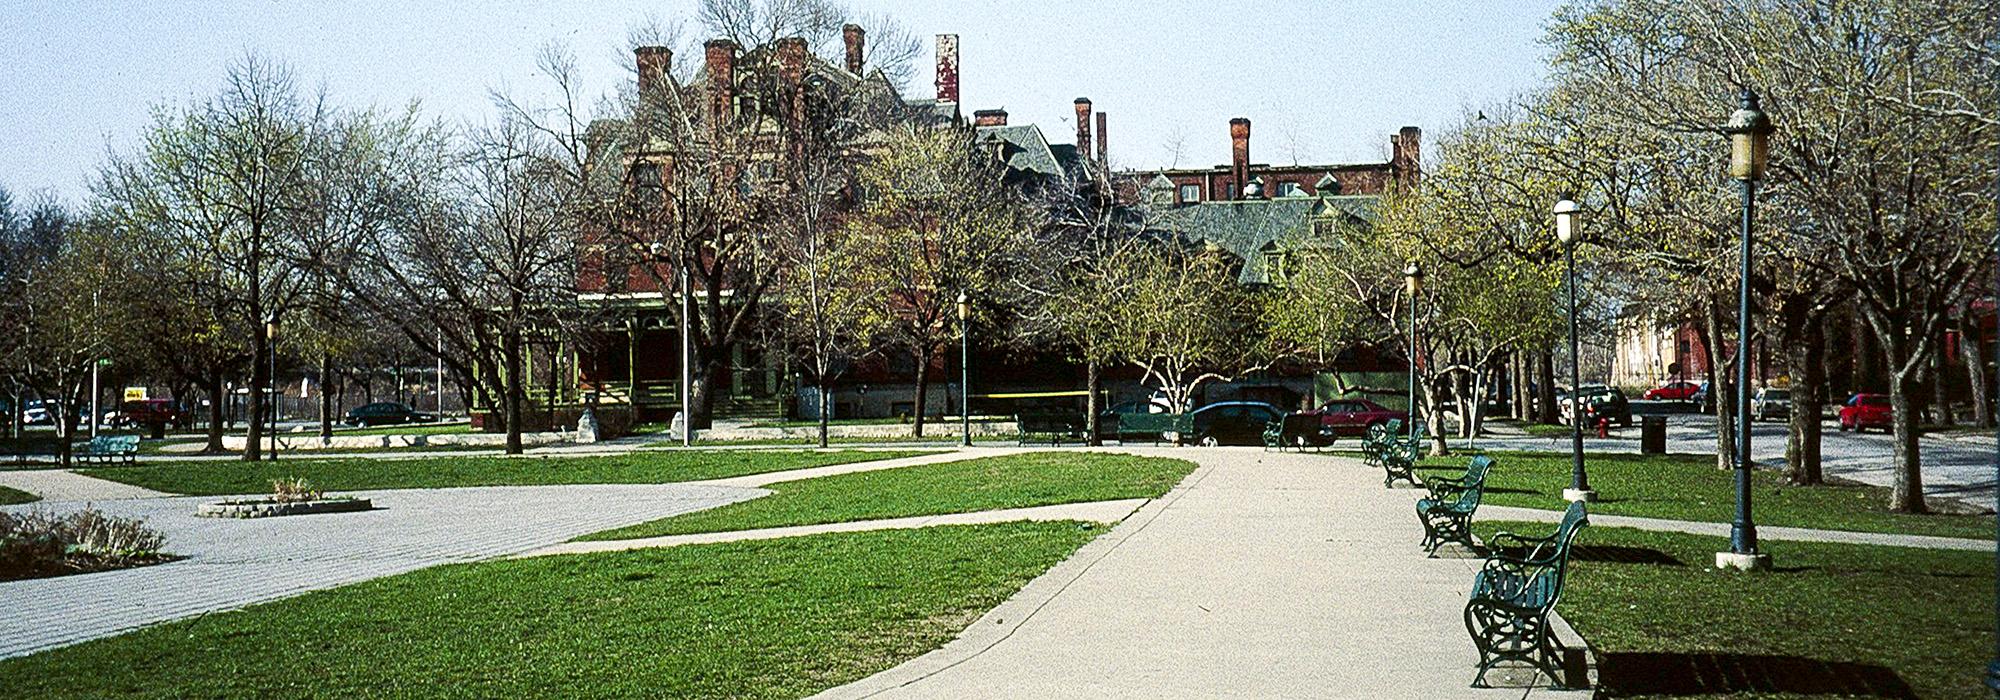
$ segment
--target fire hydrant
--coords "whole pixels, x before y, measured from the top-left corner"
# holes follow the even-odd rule
[[[1608,417],[1599,417],[1596,422],[1597,437],[1602,438],[1609,438],[1608,432],[1610,424]]]

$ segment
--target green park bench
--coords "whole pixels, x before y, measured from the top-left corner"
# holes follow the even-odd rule
[[[1433,477],[1425,479],[1424,485],[1430,494],[1416,503],[1417,514],[1426,531],[1422,545],[1431,556],[1446,542],[1455,542],[1471,547],[1472,541],[1469,526],[1483,496],[1486,478],[1494,461],[1491,457],[1477,456],[1470,461],[1464,473],[1457,477]]]
[[[1159,413],[1116,413],[1116,436],[1121,444],[1142,439],[1150,440],[1156,445],[1171,433],[1183,433],[1188,431],[1184,414]]]
[[[1065,441],[1071,440],[1082,442],[1086,437],[1085,433],[1087,426],[1083,416],[1075,413],[1036,413],[1016,415],[1016,419],[1019,432],[1018,444],[1025,446],[1031,442],[1047,441],[1052,445],[1059,445]]]
[[[0,441],[0,455],[11,457],[16,464],[24,464],[34,458],[45,458],[51,461],[59,459],[64,439],[56,437],[23,437]]]
[[[1525,662],[1550,677],[1552,688],[1565,688],[1561,651],[1557,648],[1548,618],[1561,596],[1574,537],[1588,523],[1586,508],[1581,501],[1571,503],[1555,533],[1545,537],[1531,538],[1504,532],[1495,535],[1488,543],[1491,552],[1476,577],[1463,613],[1465,625],[1481,657],[1472,687],[1487,687],[1485,674],[1501,662]]]
[[[1391,419],[1385,422],[1374,424],[1367,427],[1362,443],[1362,448],[1364,463],[1370,466],[1377,466],[1381,464],[1382,456],[1395,441],[1396,437],[1400,435],[1402,428],[1402,419]]]
[[[1323,432],[1320,418],[1316,415],[1295,413],[1282,416],[1279,420],[1268,422],[1262,436],[1266,451],[1273,449],[1282,451],[1288,447],[1303,451],[1308,447],[1318,450],[1324,448],[1332,442]]]
[[[1417,463],[1421,460],[1425,449],[1423,443],[1426,438],[1425,426],[1421,423],[1415,423],[1412,431],[1406,439],[1393,433],[1387,435],[1388,444],[1382,450],[1379,461],[1385,472],[1385,488],[1391,487],[1396,480],[1403,480],[1414,486],[1419,484],[1413,471]]]
[[[140,437],[133,435],[101,435],[84,442],[78,442],[72,449],[72,457],[77,460],[105,464],[119,462],[130,464],[135,462]]]

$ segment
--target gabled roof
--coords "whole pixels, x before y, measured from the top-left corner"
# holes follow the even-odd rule
[[[1028,173],[1048,177],[1059,177],[1068,174],[1064,163],[1037,125],[1030,124],[1020,125],[976,127],[977,141],[982,144],[1002,144],[1001,156],[1010,170],[1020,173]],[[1074,146],[1069,153],[1070,159],[1074,160]]]
[[[1206,202],[1165,210],[1149,228],[1171,232],[1191,244],[1214,244],[1243,260],[1239,280],[1247,285],[1269,282],[1269,271],[1265,269],[1265,253],[1326,245],[1337,245],[1339,241],[1327,241],[1315,232],[1314,224],[1320,222],[1366,226],[1375,220],[1379,197],[1370,195],[1296,197]]]

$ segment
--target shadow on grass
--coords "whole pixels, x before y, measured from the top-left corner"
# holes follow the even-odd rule
[[[1685,567],[1686,563],[1663,551],[1651,548],[1614,545],[1591,545],[1575,544],[1572,548],[1570,557],[1574,561],[1586,561]],[[1478,552],[1481,557],[1499,553],[1516,558],[1524,558],[1530,553],[1527,549],[1515,547],[1499,548],[1481,547]]]
[[[1600,657],[1599,697],[1722,695],[1740,693],[1763,693],[1911,699],[1918,697],[1911,688],[1893,669],[1876,665],[1785,656],[1697,653],[1613,652]]]

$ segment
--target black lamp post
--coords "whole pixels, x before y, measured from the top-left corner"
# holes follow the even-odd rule
[[[961,334],[961,408],[962,437],[961,445],[967,447],[972,445],[969,416],[970,412],[969,403],[970,396],[969,373],[969,317],[970,313],[969,298],[965,292],[961,290],[956,301]]]
[[[277,410],[278,394],[278,379],[276,375],[276,344],[278,329],[278,323],[275,316],[266,324],[267,347],[270,377],[268,381],[269,399],[266,404],[270,437],[269,460],[277,461],[279,448]]]
[[[1589,487],[1584,458],[1582,425],[1584,417],[1581,401],[1579,324],[1577,314],[1577,294],[1573,250],[1582,232],[1581,207],[1568,195],[1564,195],[1553,208],[1558,240],[1563,245],[1569,321],[1569,350],[1571,362],[1570,405],[1570,422],[1572,426],[1572,484],[1563,492],[1567,501],[1595,502],[1597,493]]]
[[[1417,296],[1421,288],[1424,272],[1418,263],[1412,262],[1405,267],[1405,289],[1409,298],[1409,341],[1407,346],[1409,366],[1408,377],[1408,406],[1406,425],[1407,434],[1412,440],[1416,437],[1417,411]]]
[[[1770,555],[1759,553],[1752,511],[1751,476],[1751,423],[1747,414],[1751,396],[1750,345],[1750,278],[1756,185],[1765,173],[1769,156],[1769,139],[1775,128],[1767,115],[1759,109],[1757,95],[1747,87],[1741,92],[1739,108],[1730,117],[1724,128],[1731,144],[1729,175],[1739,181],[1742,198],[1739,287],[1739,324],[1736,353],[1737,376],[1736,399],[1737,454],[1736,459],[1736,513],[1731,528],[1731,551],[1716,554],[1717,568],[1761,569],[1771,567]]]

